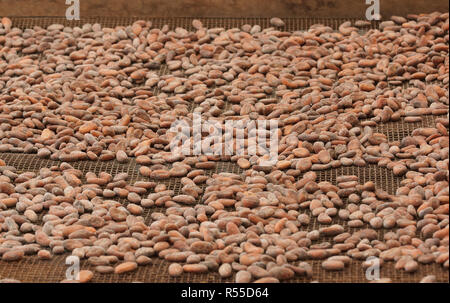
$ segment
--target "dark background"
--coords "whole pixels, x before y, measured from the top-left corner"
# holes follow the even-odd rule
[[[115,16],[119,17],[134,16],[173,17],[271,17],[275,16],[282,17],[322,17],[341,18],[345,17],[364,18],[367,7],[364,0],[236,0],[107,0],[80,0],[80,18],[94,16]],[[67,7],[64,0],[0,0],[0,16],[57,16],[64,17]],[[384,19],[394,15],[400,15],[424,13],[428,13],[436,11],[449,12],[449,5],[447,0],[380,0],[380,12]]]

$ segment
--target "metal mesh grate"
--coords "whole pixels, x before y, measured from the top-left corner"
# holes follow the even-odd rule
[[[58,282],[64,279],[67,267],[64,260],[70,254],[66,253],[54,257],[48,261],[40,260],[35,256],[26,257],[19,262],[9,262],[0,261],[0,278],[12,278],[27,282]],[[223,279],[217,273],[197,274],[184,274],[180,277],[175,278],[168,275],[169,262],[153,257],[153,264],[145,266],[139,266],[135,272],[120,275],[112,274],[100,274],[95,272],[93,282],[131,282],[135,281],[148,282],[234,282],[234,277]],[[64,18],[56,17],[13,17],[12,21],[14,26],[24,29],[36,26],[45,27],[58,22],[67,26],[80,26],[86,23],[99,23],[105,27],[126,26],[137,20],[151,20],[153,27],[161,27],[167,24],[171,30],[179,26],[192,31],[192,18],[168,18],[142,17],[116,18],[106,17],[84,18],[78,21],[69,21]],[[336,177],[340,175],[358,175],[360,183],[371,180],[375,182],[376,186],[385,190],[393,195],[401,183],[401,178],[395,177],[390,170],[372,165],[364,167],[343,167],[317,172],[319,180],[336,183]],[[139,165],[131,158],[128,163],[121,164],[116,161],[82,161],[71,163],[73,167],[80,170],[84,173],[89,172],[97,173],[104,171],[114,175],[124,172],[128,172],[130,184],[140,180],[149,180],[138,173]],[[388,262],[381,267],[381,278],[390,278],[395,282],[419,282],[423,276],[434,274],[439,282],[449,282],[449,272],[438,264],[420,265],[417,272],[412,274],[401,271],[395,270],[393,262]],[[313,267],[313,279],[322,282],[367,282],[363,268],[360,261],[352,260],[351,264],[342,272],[328,272],[321,269],[321,261],[308,261]],[[403,120],[376,125],[374,131],[386,134],[389,141],[398,141],[407,136],[416,128],[434,126],[435,122],[435,116],[425,116],[423,121],[415,123],[407,123]],[[44,160],[34,155],[13,153],[0,153],[0,157],[9,165],[15,166],[19,172],[30,171],[38,172],[40,168],[60,164],[60,161]],[[288,31],[305,30],[314,24],[324,24],[336,30],[342,22],[347,21],[354,23],[357,19],[328,18],[284,18],[286,25],[283,29]],[[207,28],[219,27],[227,29],[241,26],[245,24],[257,24],[264,28],[270,26],[268,18],[199,18]],[[220,172],[231,172],[239,174],[243,172],[235,163],[227,162],[217,162],[215,169],[205,171],[209,175]],[[177,195],[181,188],[180,178],[173,178],[163,182],[168,188],[174,190]],[[164,208],[154,207],[145,210],[143,216],[148,224],[152,212],[161,212]],[[310,230],[319,228],[320,225],[314,217],[308,226],[301,229]],[[344,225],[346,231],[353,231],[346,222],[335,217],[332,222]],[[94,271],[94,267],[88,264],[86,260],[82,260],[81,269],[89,269]],[[377,28],[379,22],[372,22],[369,26],[363,27],[361,31]],[[158,72],[160,76],[168,73],[167,66],[162,65]],[[310,282],[305,278],[296,278],[286,282]],[[377,238],[382,239],[385,231],[380,230]],[[228,110],[231,106],[227,101],[223,110]],[[128,203],[125,198],[117,200],[124,204]],[[195,109],[195,103],[189,107],[191,112]],[[154,95],[158,94],[160,90],[154,89]],[[323,237],[314,243],[324,241]]]
[[[13,26],[20,28],[33,28],[35,25],[43,28],[55,23],[73,27],[82,25],[88,23],[98,23],[105,27],[127,26],[138,20],[147,20],[151,21],[153,27],[158,28],[168,25],[170,29],[174,29],[178,27],[182,27],[188,30],[193,30],[192,24],[192,20],[197,19],[201,21],[206,28],[213,28],[217,27],[226,29],[237,28],[245,24],[255,25],[259,25],[263,28],[271,27],[270,22],[270,18],[258,18],[254,17],[248,18],[204,18],[182,17],[165,18],[163,17],[149,17],[141,16],[139,17],[86,17],[79,20],[74,20],[70,21],[63,17],[12,17]],[[330,27],[334,29],[338,29],[339,25],[346,21],[354,22],[361,19],[353,18],[318,18],[313,17],[309,18],[283,18],[285,25],[284,30],[291,31],[308,29],[311,25],[318,24],[322,24]],[[372,21],[371,24],[361,28],[363,30],[367,30],[373,28],[377,28],[379,21]]]
[[[179,277],[172,277],[168,275],[168,262],[158,259],[153,259],[153,264],[139,267],[136,271],[119,275],[115,274],[100,274],[95,272],[92,282],[100,283],[135,282],[164,283],[225,283],[234,281],[234,276],[226,279],[221,278],[218,273],[196,274],[184,274]],[[64,279],[67,268],[65,264],[65,259],[69,254],[54,256],[51,261],[46,261],[40,260],[36,257],[27,257],[19,262],[0,262],[0,279],[6,277],[19,279],[23,282],[46,283],[58,282]],[[443,270],[441,266],[436,264],[420,265],[419,270],[413,274],[402,271],[395,270],[392,261],[383,265],[380,270],[380,278],[390,278],[394,282],[419,282],[421,278],[427,275],[435,275],[438,282],[448,282],[449,278],[448,271]],[[346,269],[340,272],[329,272],[322,270],[320,261],[307,261],[313,266],[313,280],[326,283],[342,282],[343,283],[355,283],[367,281],[360,261],[352,261]],[[286,281],[290,283],[310,282],[312,280],[305,278],[296,278]],[[82,269],[94,270],[93,266],[87,264],[87,261],[81,261],[80,265]]]
[[[401,141],[405,137],[410,136],[415,129],[420,128],[435,127],[436,123],[436,118],[446,118],[446,116],[440,116],[426,115],[422,117],[422,121],[418,122],[405,122],[405,118],[403,116],[399,121],[377,124],[374,128],[374,132],[382,133],[386,135],[389,142],[397,141]]]
[[[19,262],[11,263],[0,261],[0,278],[14,278],[26,282],[57,282],[64,279],[66,269],[65,258],[71,254],[66,253],[56,256],[50,261],[39,260],[36,256],[28,257]],[[233,282],[233,278],[223,279],[217,273],[197,274],[184,274],[180,277],[175,278],[168,275],[168,267],[170,263],[157,258],[153,258],[153,264],[139,267],[135,272],[121,275],[95,273],[93,282],[131,282],[135,281],[152,282]],[[394,176],[390,170],[372,165],[365,167],[343,167],[317,172],[319,181],[328,181],[335,184],[337,176],[344,175],[358,175],[360,183],[374,181],[378,187],[393,195],[401,183],[401,178]],[[138,174],[139,165],[132,158],[126,165],[113,161],[104,162],[98,161],[81,161],[72,163],[73,167],[80,170],[84,173],[91,171],[97,173],[105,171],[113,175],[124,172],[128,172],[130,184],[140,180],[147,180],[149,179]],[[321,261],[309,261],[313,267],[313,279],[322,282],[366,282],[365,274],[360,261],[353,260],[349,267],[341,272],[328,272],[321,270]],[[423,276],[431,274],[436,275],[439,281],[444,282],[448,281],[448,272],[438,265],[421,265],[416,273],[412,274],[395,270],[393,263],[386,263],[381,270],[381,277],[389,277],[395,282],[418,282]],[[0,157],[9,165],[15,166],[19,172],[30,171],[38,172],[40,168],[59,164],[59,161],[43,160],[34,155],[11,153],[0,153]],[[215,169],[207,170],[207,175],[222,172],[242,173],[241,169],[235,164],[230,162],[217,162]],[[181,190],[180,178],[172,178],[163,182],[170,189],[174,190],[177,195]],[[143,215],[147,224],[152,213],[164,211],[160,206],[146,209]],[[308,231],[322,227],[314,217],[308,226],[301,229]],[[342,224],[347,231],[353,232],[357,229],[347,227],[347,222],[335,217],[332,224]],[[87,260],[82,260],[80,268],[94,270],[94,266],[88,264]],[[296,278],[287,282],[308,282],[307,278]],[[384,230],[378,230],[378,239],[383,240]],[[120,203],[127,204],[126,199],[117,199]],[[313,243],[319,243],[327,239],[321,238]],[[303,211],[309,214],[309,210]]]

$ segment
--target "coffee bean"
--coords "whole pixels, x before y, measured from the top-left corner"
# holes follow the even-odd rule
[[[202,264],[186,264],[182,267],[184,272],[191,273],[204,273],[208,272],[208,268],[206,265]]]
[[[82,283],[86,283],[91,281],[94,275],[93,272],[92,272],[88,270],[81,270],[78,274],[78,280]]]
[[[420,282],[421,283],[435,283],[436,281],[436,276],[434,275],[430,275],[423,277]]]
[[[260,279],[266,277],[267,277],[270,275],[268,271],[260,267],[255,265],[252,265],[247,268],[247,269],[250,274],[256,279]]]
[[[407,262],[404,267],[406,272],[414,272],[418,270],[418,263],[416,261],[412,260],[411,260]]]
[[[51,258],[51,253],[49,251],[45,250],[40,250],[37,255],[38,255],[38,258],[42,260],[50,260]]]
[[[322,268],[329,271],[336,271],[343,270],[345,266],[343,262],[338,260],[329,260],[329,259],[322,262]]]
[[[177,202],[185,204],[193,204],[197,201],[196,200],[194,197],[187,195],[177,195],[179,196],[174,196],[173,199],[176,203]]]
[[[169,266],[168,271],[169,275],[175,277],[180,276],[183,272],[183,268],[180,264],[174,263],[173,263]]]
[[[110,266],[102,265],[100,265],[95,267],[95,271],[101,274],[106,274],[113,273],[114,271],[114,267]]]
[[[116,154],[116,158],[119,163],[124,163],[128,161],[128,157],[126,153],[123,150],[119,150]]]
[[[116,266],[113,273],[120,274],[133,271],[137,269],[137,263],[133,262],[125,262]]]
[[[239,158],[241,159],[238,159],[237,164],[238,164],[240,168],[244,169],[248,169],[250,166],[250,162],[247,160],[243,158]]]
[[[247,283],[251,282],[252,278],[252,275],[247,271],[243,270],[236,272],[235,281],[237,283]]]
[[[328,236],[335,236],[344,232],[345,230],[343,226],[339,225],[336,224],[329,227],[321,228],[320,231],[321,235]]]
[[[225,263],[220,266],[218,271],[220,276],[223,278],[227,278],[231,276],[232,274],[232,269],[230,264],[226,263]]]
[[[9,261],[7,262],[13,261],[17,261],[21,260],[24,256],[24,252],[25,251],[16,249],[17,250],[11,250],[4,252],[2,257],[2,261]]]
[[[276,27],[281,27],[285,26],[285,24],[283,20],[279,18],[275,17],[270,19],[270,24]]]

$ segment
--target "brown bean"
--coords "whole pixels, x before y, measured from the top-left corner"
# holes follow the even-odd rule
[[[250,167],[250,163],[247,159],[243,158],[239,158],[237,162],[237,164],[238,164],[240,168],[244,169],[248,169]]]
[[[183,271],[189,273],[204,273],[208,272],[208,268],[206,265],[202,264],[186,264],[184,265],[183,266]]]
[[[78,280],[82,283],[86,283],[91,281],[94,275],[92,271],[86,270],[81,270],[78,275]]]
[[[322,268],[329,271],[336,271],[343,270],[345,266],[344,263],[344,262],[337,260],[329,260],[329,259],[322,262]]]
[[[105,265],[100,265],[95,267],[95,271],[101,274],[106,274],[113,273],[114,271],[114,267]]]
[[[169,266],[168,271],[169,275],[175,277],[182,275],[183,271],[183,267],[179,264],[177,263],[173,263]]]
[[[113,273],[120,274],[136,270],[138,266],[136,262],[125,262],[116,266]]]
[[[294,271],[287,267],[275,266],[268,271],[270,276],[271,276],[281,281],[281,280],[285,280],[290,279],[294,277]]]
[[[283,20],[277,17],[274,17],[270,19],[270,24],[276,27],[281,27],[285,26],[285,24]]]
[[[230,264],[226,263],[225,263],[220,266],[218,271],[220,276],[223,278],[227,278],[231,276],[232,274],[232,269]]]
[[[39,259],[44,260],[50,260],[51,258],[51,253],[49,251],[45,250],[40,250],[37,255]]]
[[[252,276],[249,272],[243,270],[236,272],[235,281],[237,283],[247,283],[251,282]]]
[[[13,261],[17,261],[21,260],[24,256],[24,252],[25,251],[16,249],[17,250],[12,249],[14,250],[10,250],[4,253],[3,252],[2,261],[9,261],[7,262]]]

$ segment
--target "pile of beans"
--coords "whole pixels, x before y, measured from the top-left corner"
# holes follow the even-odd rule
[[[0,152],[36,153],[38,157],[61,161],[60,165],[42,169],[38,172],[19,172],[0,159],[0,256],[2,261],[17,261],[30,254],[45,260],[66,252],[88,260],[98,274],[130,272],[151,263],[154,256],[170,261],[169,274],[217,272],[224,278],[234,275],[236,282],[276,282],[302,276],[314,279],[310,260],[322,260],[322,268],[329,271],[342,270],[354,260],[364,261],[371,256],[379,257],[381,261],[395,261],[395,269],[416,272],[420,264],[438,263],[448,269],[449,226],[448,43],[449,13],[402,17],[395,17],[364,33],[359,30],[366,22],[342,23],[337,31],[322,25],[315,25],[306,31],[285,32],[282,19],[272,18],[270,28],[247,25],[234,29],[205,28],[199,20],[192,21],[193,30],[153,28],[150,21],[138,21],[128,27],[102,28],[98,23],[71,28],[56,24],[47,28],[17,29],[7,17],[0,23]],[[174,135],[169,130],[172,123],[181,118],[192,124],[194,113],[215,121],[276,119],[279,123],[278,161],[272,166],[262,165],[264,158],[257,155],[225,156],[206,155],[194,156],[173,155],[168,147]],[[346,166],[366,166],[370,164],[386,168],[403,180],[394,195],[369,182],[361,184],[355,175],[338,176],[335,184],[318,180],[317,171]],[[139,165],[139,173],[149,180],[130,183],[128,174],[84,173],[72,167],[70,162],[86,160],[129,162],[132,156]],[[434,115],[435,126],[417,128],[399,141],[389,141],[386,134],[373,131],[378,124],[401,120],[407,123],[420,122],[428,115]],[[219,161],[234,161],[243,170],[242,174],[226,173],[206,174]],[[180,194],[168,188],[161,182],[170,178],[179,178],[182,186]],[[153,212],[147,222],[143,218],[144,208],[164,207],[164,212]],[[79,281],[90,281],[95,273],[82,270]],[[305,231],[314,219],[318,222],[318,229]],[[378,235],[379,229],[387,229],[381,239]],[[164,75],[159,72],[165,64],[168,71]],[[248,125],[243,126],[247,134],[252,131]],[[127,199],[126,207],[117,199]],[[434,277],[424,277],[424,281],[433,281]]]

